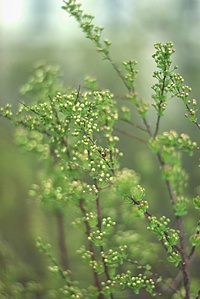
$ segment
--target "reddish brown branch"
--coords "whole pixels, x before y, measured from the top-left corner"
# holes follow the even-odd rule
[[[102,293],[101,292],[101,285],[98,274],[92,269],[93,276],[94,280],[95,287],[98,289],[99,293],[97,298],[100,299],[104,299],[104,297]],[[95,261],[95,253],[93,243],[88,238],[88,244],[89,250],[91,254],[91,257],[92,261]],[[84,201],[85,200],[81,199],[79,201],[79,206],[82,213],[85,218],[86,216],[86,211],[84,207]],[[87,237],[91,236],[90,235],[91,229],[89,224],[87,220],[85,220],[86,232]]]
[[[182,264],[183,280],[186,294],[185,295],[185,299],[189,299],[190,297],[190,280],[189,269],[189,265],[188,258],[186,250],[185,237],[184,231],[183,222],[181,217],[177,217],[177,220],[178,228],[180,232],[180,251],[182,258]]]
[[[57,226],[58,234],[58,245],[60,258],[60,262],[62,266],[63,269],[65,270],[69,269],[69,264],[67,251],[66,242],[66,238],[64,226],[64,218],[62,212],[58,211],[56,213]]]
[[[127,132],[128,131],[123,130],[119,128],[116,128],[115,126],[115,130],[127,136],[137,140],[141,142],[146,144],[148,142],[144,139],[139,137]]]
[[[98,228],[101,233],[101,217],[100,200],[100,189],[98,187],[97,180],[94,180],[95,184],[95,186],[98,191],[96,199],[97,219],[98,217]],[[106,264],[105,259],[102,255],[102,260],[104,268],[104,270],[107,281],[112,279],[110,279],[110,278],[108,266]],[[102,244],[100,247],[100,251],[103,252],[104,252],[104,248]],[[111,292],[110,297],[110,299],[114,299],[114,296]]]

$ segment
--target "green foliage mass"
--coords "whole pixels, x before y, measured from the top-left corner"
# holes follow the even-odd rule
[[[33,185],[29,193],[32,198],[36,200],[51,211],[52,217],[56,213],[58,217],[58,255],[54,251],[53,246],[47,243],[39,237],[36,245],[39,250],[49,258],[49,270],[59,281],[59,288],[52,289],[50,285],[40,288],[43,298],[111,298],[124,298],[134,294],[132,298],[139,296],[146,298],[162,295],[166,298],[193,298],[197,296],[196,276],[192,277],[190,270],[200,240],[198,218],[195,213],[197,226],[189,232],[184,225],[185,217],[199,208],[199,196],[192,198],[186,193],[189,174],[183,169],[182,153],[187,153],[190,157],[199,147],[188,135],[171,130],[167,132],[160,132],[160,124],[168,104],[168,100],[175,97],[181,99],[186,111],[186,116],[194,125],[197,131],[200,127],[197,118],[196,100],[189,100],[190,87],[183,85],[183,79],[176,71],[177,67],[172,67],[171,57],[174,52],[173,43],[155,44],[154,58],[157,68],[153,75],[157,81],[152,87],[154,93],[150,104],[139,98],[135,90],[135,81],[137,73],[135,60],[130,60],[122,63],[123,71],[121,71],[111,58],[109,50],[111,42],[101,38],[103,28],[93,25],[93,16],[84,13],[79,5],[73,0],[66,2],[63,8],[76,19],[88,39],[92,41],[104,60],[108,60],[127,89],[125,97],[129,104],[120,106],[116,96],[111,91],[99,89],[96,80],[87,77],[84,87],[80,86],[75,89],[63,86],[59,72],[56,67],[39,64],[34,68],[32,78],[20,89],[24,99],[20,104],[18,112],[13,116],[10,104],[0,110],[2,116],[12,121],[16,126],[16,143],[28,151],[34,152],[39,158],[43,166],[39,178],[41,183]],[[158,160],[164,184],[166,186],[171,207],[171,219],[164,215],[160,216],[154,215],[151,211],[150,199],[143,186],[139,175],[132,169],[121,167],[120,160],[123,155],[118,148],[119,139],[116,124],[127,123],[146,133],[144,145],[149,147]],[[78,269],[69,268],[65,244],[71,241],[65,239],[65,223],[63,219],[69,220],[67,225],[72,226],[80,240],[80,248],[76,249],[81,271],[91,272],[91,280],[84,285],[77,278]],[[27,286],[13,285],[10,292],[15,292],[10,298],[27,298],[30,291],[37,296],[39,285],[31,283]],[[165,271],[161,271],[155,265],[163,248],[165,253],[164,260]],[[133,123],[131,118],[130,105],[138,112],[142,125]],[[154,127],[148,123],[148,114],[151,107],[156,108]],[[1,286],[3,298],[8,294],[5,282]],[[175,274],[168,276],[168,266]],[[175,284],[177,277],[181,277],[180,282]],[[140,225],[145,229],[140,231]],[[159,203],[158,198],[153,199]]]

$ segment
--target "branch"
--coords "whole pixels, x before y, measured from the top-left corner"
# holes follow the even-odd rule
[[[100,192],[101,192],[98,186],[97,180],[95,179],[94,178],[94,183],[96,188],[98,192],[96,196],[96,206],[97,214],[98,224],[98,229],[101,233],[102,230],[101,223],[101,216],[100,199]],[[107,281],[109,281],[111,280],[108,267],[106,264],[105,259],[105,257],[101,255],[102,257],[102,261],[104,269],[105,274]],[[104,248],[102,244],[100,247],[100,251],[103,252],[104,252]],[[113,293],[110,293],[110,299],[114,299],[114,297]],[[88,155],[90,158],[89,152]]]
[[[185,237],[183,223],[182,217],[176,216],[178,228],[180,232],[180,246],[179,251],[182,257],[182,264],[181,262],[182,268],[184,282],[184,285],[186,293],[186,295],[185,299],[189,299],[190,293],[190,287],[189,268],[188,257],[186,251]],[[166,180],[166,184],[171,200],[172,205],[174,206],[175,204],[175,195],[173,191],[172,187],[169,180]],[[163,168],[165,164],[162,159],[160,154],[158,152],[157,156],[160,163]]]
[[[182,217],[177,217],[177,220],[178,228],[180,232],[180,251],[182,258],[182,268],[184,285],[186,294],[185,299],[189,299],[190,297],[190,283],[189,266],[188,259],[186,251],[185,237],[183,225]]]
[[[126,131],[119,128],[117,128],[115,127],[114,129],[119,132],[122,133],[122,134],[137,140],[141,142],[146,144],[148,142],[144,139],[129,133]]]
[[[141,126],[129,120],[119,117],[119,120],[123,121],[131,125],[132,126],[137,128],[141,130],[141,131],[148,132],[148,130]]]
[[[65,238],[66,239],[65,235],[64,222],[63,215],[61,211],[57,211],[56,214],[57,223],[58,235],[58,245],[60,257],[60,259],[62,267],[64,270],[69,269],[69,264],[67,251],[66,244]]]
[[[100,299],[104,299],[104,297],[102,293],[101,292],[101,285],[98,274],[97,274],[93,268],[92,267],[92,271],[94,280],[95,287],[98,289],[99,293],[97,298]],[[88,240],[88,244],[89,250],[91,254],[91,257],[92,261],[95,261],[95,256],[94,247],[92,241]],[[83,204],[84,202],[83,198],[79,199],[79,206],[84,218],[85,219],[86,219],[86,211]],[[84,220],[86,228],[86,230],[87,240],[90,235],[90,233],[91,229],[89,224],[87,220],[85,220]]]
[[[183,274],[182,269],[181,272],[180,270],[174,280],[169,287],[168,292],[171,294],[175,293],[179,287],[183,278]],[[188,255],[189,264],[191,264],[193,261],[192,256],[190,259]]]
[[[128,196],[129,200],[130,198],[134,204],[139,206],[140,205],[140,201],[136,200],[133,196]],[[144,215],[149,222],[149,218],[153,217],[153,214],[151,213],[147,210],[144,213]],[[180,252],[180,248],[177,245],[173,245],[172,247],[175,253],[176,252]],[[169,235],[168,232],[165,231],[164,234],[167,240],[169,239]],[[168,252],[168,248],[167,247],[163,242],[162,240],[162,244],[166,251],[167,252]]]

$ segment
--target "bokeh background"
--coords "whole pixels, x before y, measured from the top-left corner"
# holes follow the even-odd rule
[[[93,44],[86,40],[74,19],[60,8],[63,4],[61,0],[0,0],[0,106],[10,102],[16,111],[20,97],[19,90],[30,75],[33,64],[38,61],[59,65],[62,72],[65,85],[69,85],[75,88],[83,84],[83,79],[87,74],[98,79],[100,87],[112,89],[120,98],[124,91],[124,87],[117,77],[109,63],[102,61]],[[173,63],[178,65],[186,84],[192,87],[191,97],[199,99],[200,81],[200,0],[142,0],[86,0],[82,0],[83,7],[87,12],[95,15],[95,24],[105,27],[103,36],[111,40],[112,44],[111,52],[115,61],[120,64],[124,60],[133,58],[138,61],[139,76],[136,85],[138,95],[151,102],[151,87],[153,83],[152,74],[155,68],[155,64],[152,58],[154,51],[153,43],[173,41],[176,50]],[[54,221],[49,212],[37,205],[28,198],[28,191],[32,183],[37,182],[39,163],[34,155],[23,153],[14,143],[14,127],[6,120],[0,118],[0,273],[2,277],[8,269],[14,278],[19,281],[37,279],[48,281],[44,258],[35,249],[35,240],[39,234],[52,241],[54,233]],[[119,147],[125,153],[121,165],[133,168],[142,175],[142,182],[153,199],[155,194],[162,197],[165,192],[158,184],[156,172],[155,161],[138,141],[131,141],[122,136]],[[170,103],[160,130],[174,129],[180,132],[188,133],[194,140],[198,140],[198,130],[183,117],[184,109],[179,101]],[[188,191],[189,195],[196,195],[199,187],[199,173],[196,166],[198,162],[198,154],[191,159],[184,157],[185,168],[191,173]],[[153,208],[161,214],[165,207],[152,202]],[[154,114],[150,114],[150,123]],[[189,223],[194,224],[190,218]]]

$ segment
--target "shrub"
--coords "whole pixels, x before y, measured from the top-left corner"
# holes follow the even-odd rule
[[[49,258],[49,270],[60,279],[59,289],[52,289],[50,285],[47,298],[108,298],[112,299],[133,297],[146,298],[160,295],[164,298],[199,298],[198,279],[195,273],[191,275],[191,267],[198,255],[197,247],[200,243],[200,225],[197,214],[193,212],[200,209],[200,195],[193,198],[187,194],[188,175],[184,169],[182,163],[182,153],[186,153],[190,156],[199,149],[196,142],[193,142],[187,134],[179,134],[173,129],[167,132],[160,132],[160,124],[164,115],[170,98],[180,100],[185,108],[185,117],[194,124],[196,130],[200,129],[197,117],[197,101],[190,98],[191,88],[185,85],[181,76],[172,65],[173,44],[169,42],[165,44],[159,43],[155,44],[155,52],[153,56],[157,68],[153,75],[156,82],[153,86],[152,104],[139,98],[135,90],[135,82],[137,74],[135,59],[123,62],[121,71],[110,56],[111,41],[102,39],[102,28],[94,25],[92,16],[83,12],[80,5],[73,0],[65,1],[63,9],[76,19],[87,38],[93,42],[103,59],[108,61],[114,69],[125,86],[127,91],[126,95],[127,105],[119,104],[117,97],[112,91],[99,89],[96,79],[86,78],[84,87],[71,88],[62,86],[59,70],[53,66],[39,64],[34,68],[32,78],[20,89],[23,96],[31,99],[30,103],[20,101],[20,108],[15,116],[11,111],[11,104],[1,109],[0,115],[10,120],[17,126],[16,135],[16,142],[26,150],[36,152],[42,164],[42,170],[40,174],[40,184],[33,184],[29,194],[56,214],[58,229],[58,258],[50,244],[44,242],[40,236],[37,241],[37,248]],[[151,211],[151,200],[146,194],[139,175],[134,169],[121,167],[120,160],[123,154],[118,148],[119,141],[118,132],[130,137],[130,141],[135,138],[129,131],[120,130],[119,126],[124,123],[137,128],[139,133],[136,138],[142,141],[144,147],[148,147],[158,160],[163,183],[166,187],[170,204],[170,218],[165,215],[159,216]],[[79,241],[80,248],[76,248],[78,265],[75,270],[71,265],[66,247],[70,242],[66,236],[67,227],[71,227]],[[153,126],[147,121],[150,107],[154,107],[156,113]],[[196,227],[186,229],[187,218],[196,217]],[[140,123],[132,122],[131,109],[136,110],[140,118]],[[155,196],[154,203],[165,205],[164,200]],[[140,132],[146,134],[144,140],[140,136]],[[84,273],[89,275],[88,279],[84,279]]]

